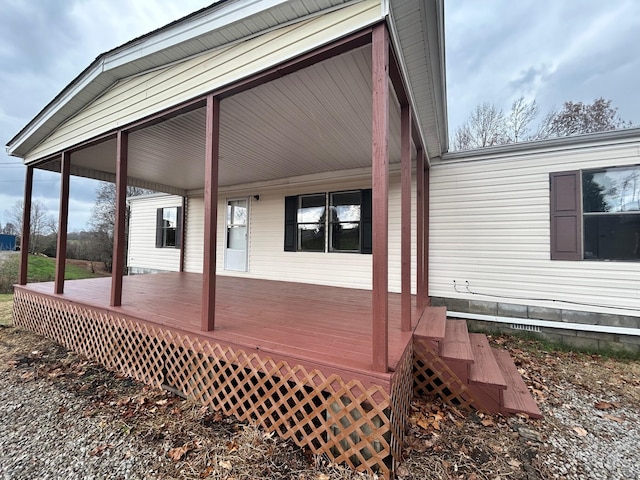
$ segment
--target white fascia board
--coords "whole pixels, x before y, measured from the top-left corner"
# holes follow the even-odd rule
[[[24,141],[28,138],[70,101],[103,73],[102,62],[97,62],[92,66],[78,79],[72,87],[62,92],[60,96],[43,111],[37,121],[30,125],[17,137],[12,142],[6,146],[6,154],[22,158],[22,155],[16,153]]]
[[[192,39],[263,12],[288,2],[288,0],[241,0],[227,2],[211,11],[206,11],[199,15],[166,29],[150,35],[141,39],[133,45],[126,45],[105,56],[104,61],[105,70],[110,70],[148,56],[171,47],[188,41]]]

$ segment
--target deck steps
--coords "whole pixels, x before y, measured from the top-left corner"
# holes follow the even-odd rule
[[[429,307],[424,310],[423,314],[414,331],[414,336],[427,340],[438,341],[444,340],[446,323],[446,307]]]
[[[414,353],[420,365],[426,365],[428,372],[438,371],[442,378],[434,383],[433,391],[443,391],[439,384],[447,383],[447,392],[460,388],[460,398],[465,398],[467,402],[482,411],[507,414],[525,413],[534,418],[541,418],[541,413],[508,352],[491,347],[486,336],[482,334],[468,333],[466,321],[455,319],[446,319],[446,307],[427,307],[414,330]],[[431,349],[431,358],[423,353],[425,348]],[[447,402],[453,396],[449,392]]]
[[[542,415],[536,403],[531,396],[528,389],[510,356],[507,351],[494,349],[494,355],[505,376],[507,383],[507,388],[503,394],[502,413],[518,413],[522,412],[526,413],[533,418],[541,418]]]

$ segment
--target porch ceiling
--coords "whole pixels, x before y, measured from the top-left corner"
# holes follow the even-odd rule
[[[220,134],[220,186],[225,186],[371,166],[371,47],[366,46],[311,66],[221,101]],[[132,132],[129,137],[129,176],[151,185],[167,185],[179,190],[194,190],[203,188],[205,148],[205,110],[201,108],[146,128]],[[72,153],[72,164],[85,175],[100,178],[115,173],[115,139]],[[393,94],[390,109],[390,162],[400,162],[400,116],[398,103]]]

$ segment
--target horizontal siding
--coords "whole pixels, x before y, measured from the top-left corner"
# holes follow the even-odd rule
[[[640,163],[640,141],[638,144],[598,147],[490,158],[445,161],[433,166],[431,174],[430,211],[431,220],[429,290],[431,296],[493,301],[554,308],[565,308],[596,312],[640,315],[640,262],[550,261],[549,197],[549,172],[626,165]]]
[[[179,271],[180,257],[180,250],[175,248],[155,248],[156,234],[156,213],[158,208],[177,207],[182,206],[182,198],[178,196],[152,196],[134,199],[130,204],[130,214],[129,235],[127,267],[140,268],[167,271]]]
[[[244,276],[254,278],[288,281],[362,289],[371,289],[372,256],[359,254],[307,252],[285,252],[283,248],[284,234],[284,198],[288,195],[370,188],[370,180],[318,183],[312,186],[290,186],[275,191],[261,192],[237,190],[231,198],[250,197],[249,272],[225,272],[224,267],[225,219],[224,214],[226,198],[220,197],[218,204],[217,273],[223,275]],[[389,222],[389,291],[400,292],[400,177],[394,174],[390,179]],[[191,197],[188,202],[185,271],[202,273],[203,215],[203,197]],[[412,188],[412,292],[415,293],[416,270],[415,253],[416,211],[415,181]],[[257,193],[261,196],[257,202],[252,196]]]
[[[380,20],[381,10],[379,0],[367,0],[323,15],[272,31],[251,39],[202,54],[178,63],[121,81],[78,114],[61,125],[43,142],[26,155],[27,162],[46,156],[127,124],[234,82],[283,62]]]

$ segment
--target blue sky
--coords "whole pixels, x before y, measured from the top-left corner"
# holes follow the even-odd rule
[[[465,121],[471,110],[480,103],[489,102],[507,110],[513,100],[522,95],[528,99],[536,99],[542,112],[561,107],[565,100],[589,102],[600,96],[612,100],[622,118],[640,125],[640,96],[637,91],[637,83],[640,78],[640,58],[635,51],[640,42],[640,2],[633,0],[585,0],[578,2],[546,0],[529,1],[489,0],[482,2],[467,0],[445,0],[448,111],[450,132]],[[129,40],[212,3],[200,0],[64,0],[0,0],[2,27],[0,31],[0,139],[4,145],[61,90],[100,54]],[[23,196],[24,169],[19,159],[9,157],[0,151],[0,224],[6,223],[5,211]],[[70,231],[85,229],[95,197],[96,182],[71,178]],[[59,192],[59,175],[36,171],[33,196],[43,201],[53,215],[57,215]]]

